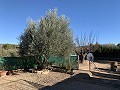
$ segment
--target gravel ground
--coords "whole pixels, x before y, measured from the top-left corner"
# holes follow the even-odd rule
[[[49,74],[43,75],[44,74],[34,73],[19,73],[19,75],[15,75],[11,76],[0,77],[0,90],[38,90],[39,88],[44,87],[49,85],[49,86],[53,85],[58,82],[62,81],[67,78],[71,76],[70,75],[62,73],[54,72],[49,72]]]
[[[91,73],[87,71],[83,70],[74,70],[75,74],[71,76],[71,75],[63,73],[55,72],[49,72],[48,74],[32,73],[19,73],[19,75],[15,75],[11,76],[0,77],[0,90],[68,90],[66,89],[73,90],[120,90],[119,86],[120,84],[120,80],[111,80],[98,78],[91,76]],[[112,83],[115,82],[117,83]]]

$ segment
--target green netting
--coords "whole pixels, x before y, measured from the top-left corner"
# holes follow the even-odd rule
[[[0,57],[0,70],[4,70],[2,69],[7,70],[13,70],[25,68],[33,68],[36,63],[35,58],[33,57]],[[64,57],[52,56],[48,59],[48,62],[52,64],[53,65],[55,65],[61,67],[66,67],[67,65],[71,65],[69,66],[73,69],[77,69],[78,68],[77,65],[78,67],[77,62],[77,56],[71,56],[69,60],[65,60],[65,58]]]
[[[0,70],[3,69],[4,59],[2,58],[0,58]]]
[[[5,70],[10,69],[12,68],[10,67],[15,68],[13,64],[14,64],[14,62],[18,61],[12,58],[7,57],[3,57],[1,58],[0,59],[0,69],[4,69]]]
[[[49,62],[53,65],[55,65],[61,67],[63,66],[64,57],[51,56],[48,60],[48,62]]]
[[[1,57],[0,60],[0,70],[4,70],[2,69],[7,70],[13,70],[25,68],[32,68],[35,63],[35,60],[32,60],[35,58],[31,57],[22,57],[24,58],[20,57]]]
[[[77,56],[70,56],[70,60],[69,58],[65,60],[65,58],[64,57],[52,56],[51,56],[48,61],[51,63],[53,63],[51,64],[56,66],[63,67],[71,67],[71,69],[78,69],[78,68],[77,59],[78,61]]]
[[[78,69],[78,57],[76,56],[71,56],[70,59],[70,63],[72,68],[74,69]]]

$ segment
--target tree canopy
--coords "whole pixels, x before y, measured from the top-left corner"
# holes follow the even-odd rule
[[[31,19],[29,19],[28,24],[24,32],[20,37],[20,55],[23,56],[38,56],[43,55],[46,60],[48,59],[50,55],[57,55],[66,57],[67,56],[72,52],[73,42],[73,36],[70,28],[69,27],[69,23],[70,25],[69,19],[63,15],[59,16],[57,14],[57,9],[52,9],[54,10],[49,10],[44,17],[43,17],[37,22],[36,22]]]

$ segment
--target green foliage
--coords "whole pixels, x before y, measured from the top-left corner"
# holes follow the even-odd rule
[[[47,61],[50,56],[51,55],[55,56],[55,55],[67,57],[72,51],[73,43],[73,37],[71,31],[69,27],[69,20],[64,15],[60,16],[57,15],[57,9],[52,9],[54,10],[49,10],[45,16],[46,17],[42,17],[36,24],[33,20],[29,20],[29,21],[24,33],[20,36],[20,55],[23,56],[31,56],[31,55],[35,57],[37,61],[39,58],[39,56],[44,56],[44,63],[47,63]]]
[[[107,44],[101,45],[99,44],[97,49],[94,54],[96,55],[94,56],[103,57],[109,57],[116,58],[120,57],[119,52],[120,54],[120,49],[117,45],[113,44]]]
[[[35,22],[31,19],[29,19],[28,24],[24,32],[19,38],[20,42],[19,47],[20,49],[19,54],[22,56],[29,56],[33,55],[34,52],[33,51],[34,47],[33,49],[34,39],[34,38],[36,27],[36,26]]]
[[[19,56],[18,51],[18,47],[17,49],[18,46],[17,45],[9,44],[1,44],[0,51],[0,56],[3,57],[15,57]]]
[[[117,45],[120,49],[120,43],[119,43]]]
[[[10,49],[15,49],[16,47],[16,45],[10,44],[4,44],[3,43],[2,48],[7,50]]]

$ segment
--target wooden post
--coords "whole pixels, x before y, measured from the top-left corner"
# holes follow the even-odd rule
[[[89,72],[91,70],[90,59],[89,61]]]
[[[78,69],[80,69],[80,65],[79,58],[79,54],[78,56]]]

